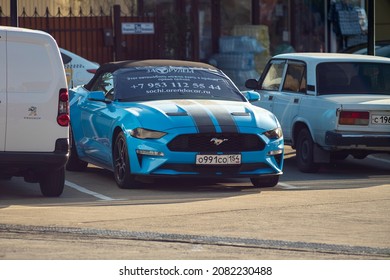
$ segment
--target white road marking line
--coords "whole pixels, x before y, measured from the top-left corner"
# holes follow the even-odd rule
[[[117,200],[104,195],[98,193],[87,189],[87,188],[80,186],[74,183],[70,182],[66,180],[65,181],[65,185],[66,185],[83,193],[85,193],[93,196],[102,200],[110,201]]]
[[[383,158],[376,157],[371,155],[369,155],[368,158],[378,161],[380,161],[386,163],[390,163],[390,160]]]
[[[284,183],[279,182],[278,185],[279,186],[283,189],[306,189],[309,188],[304,186],[302,187],[296,186]]]

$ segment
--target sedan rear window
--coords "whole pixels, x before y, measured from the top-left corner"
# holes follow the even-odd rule
[[[350,62],[334,62],[330,63],[322,63],[317,66],[317,87],[319,95],[330,94],[379,94],[390,95],[390,80],[387,78],[390,74],[390,64],[382,63]]]
[[[142,101],[172,99],[210,99],[240,101],[246,100],[233,83],[220,72],[216,70],[191,67],[164,66],[154,67],[149,65],[144,67],[124,68],[114,72],[114,82],[115,94],[114,99],[121,101]]]

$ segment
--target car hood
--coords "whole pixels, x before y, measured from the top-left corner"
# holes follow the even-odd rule
[[[193,132],[239,132],[246,128],[259,128],[264,129],[264,131],[273,129],[278,126],[278,122],[275,116],[268,111],[252,105],[248,102],[219,101],[207,100],[163,100],[159,101],[148,101],[130,105],[125,109],[136,116],[142,127],[146,128],[166,131],[172,129],[187,127],[197,129]]]

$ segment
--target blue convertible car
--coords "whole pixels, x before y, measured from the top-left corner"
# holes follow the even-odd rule
[[[248,92],[243,95],[226,75],[217,68],[203,63],[172,60],[145,60],[143,61],[126,61],[103,64],[88,84],[70,90],[71,138],[71,151],[67,169],[71,171],[80,171],[86,168],[88,163],[113,171],[117,185],[121,188],[130,188],[136,185],[138,179],[143,176],[178,176],[216,178],[249,178],[255,187],[274,187],[282,174],[284,145],[281,128],[275,116],[267,110],[251,105],[249,101],[258,100],[259,96],[256,92]]]

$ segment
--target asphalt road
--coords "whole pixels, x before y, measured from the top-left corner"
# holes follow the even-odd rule
[[[348,159],[333,165],[324,167],[316,174],[303,174],[296,170],[294,152],[287,151],[284,172],[277,187],[268,189],[254,189],[248,180],[225,180],[221,182],[206,180],[158,180],[144,184],[141,188],[128,190],[117,188],[110,172],[91,166],[86,173],[67,173],[65,190],[61,198],[45,198],[41,196],[38,184],[26,184],[19,178],[0,182],[0,259],[6,260],[41,259],[131,259],[135,260],[160,259],[243,259],[285,260],[302,259],[365,259],[390,259],[390,162],[388,157],[370,157],[364,160]]]

